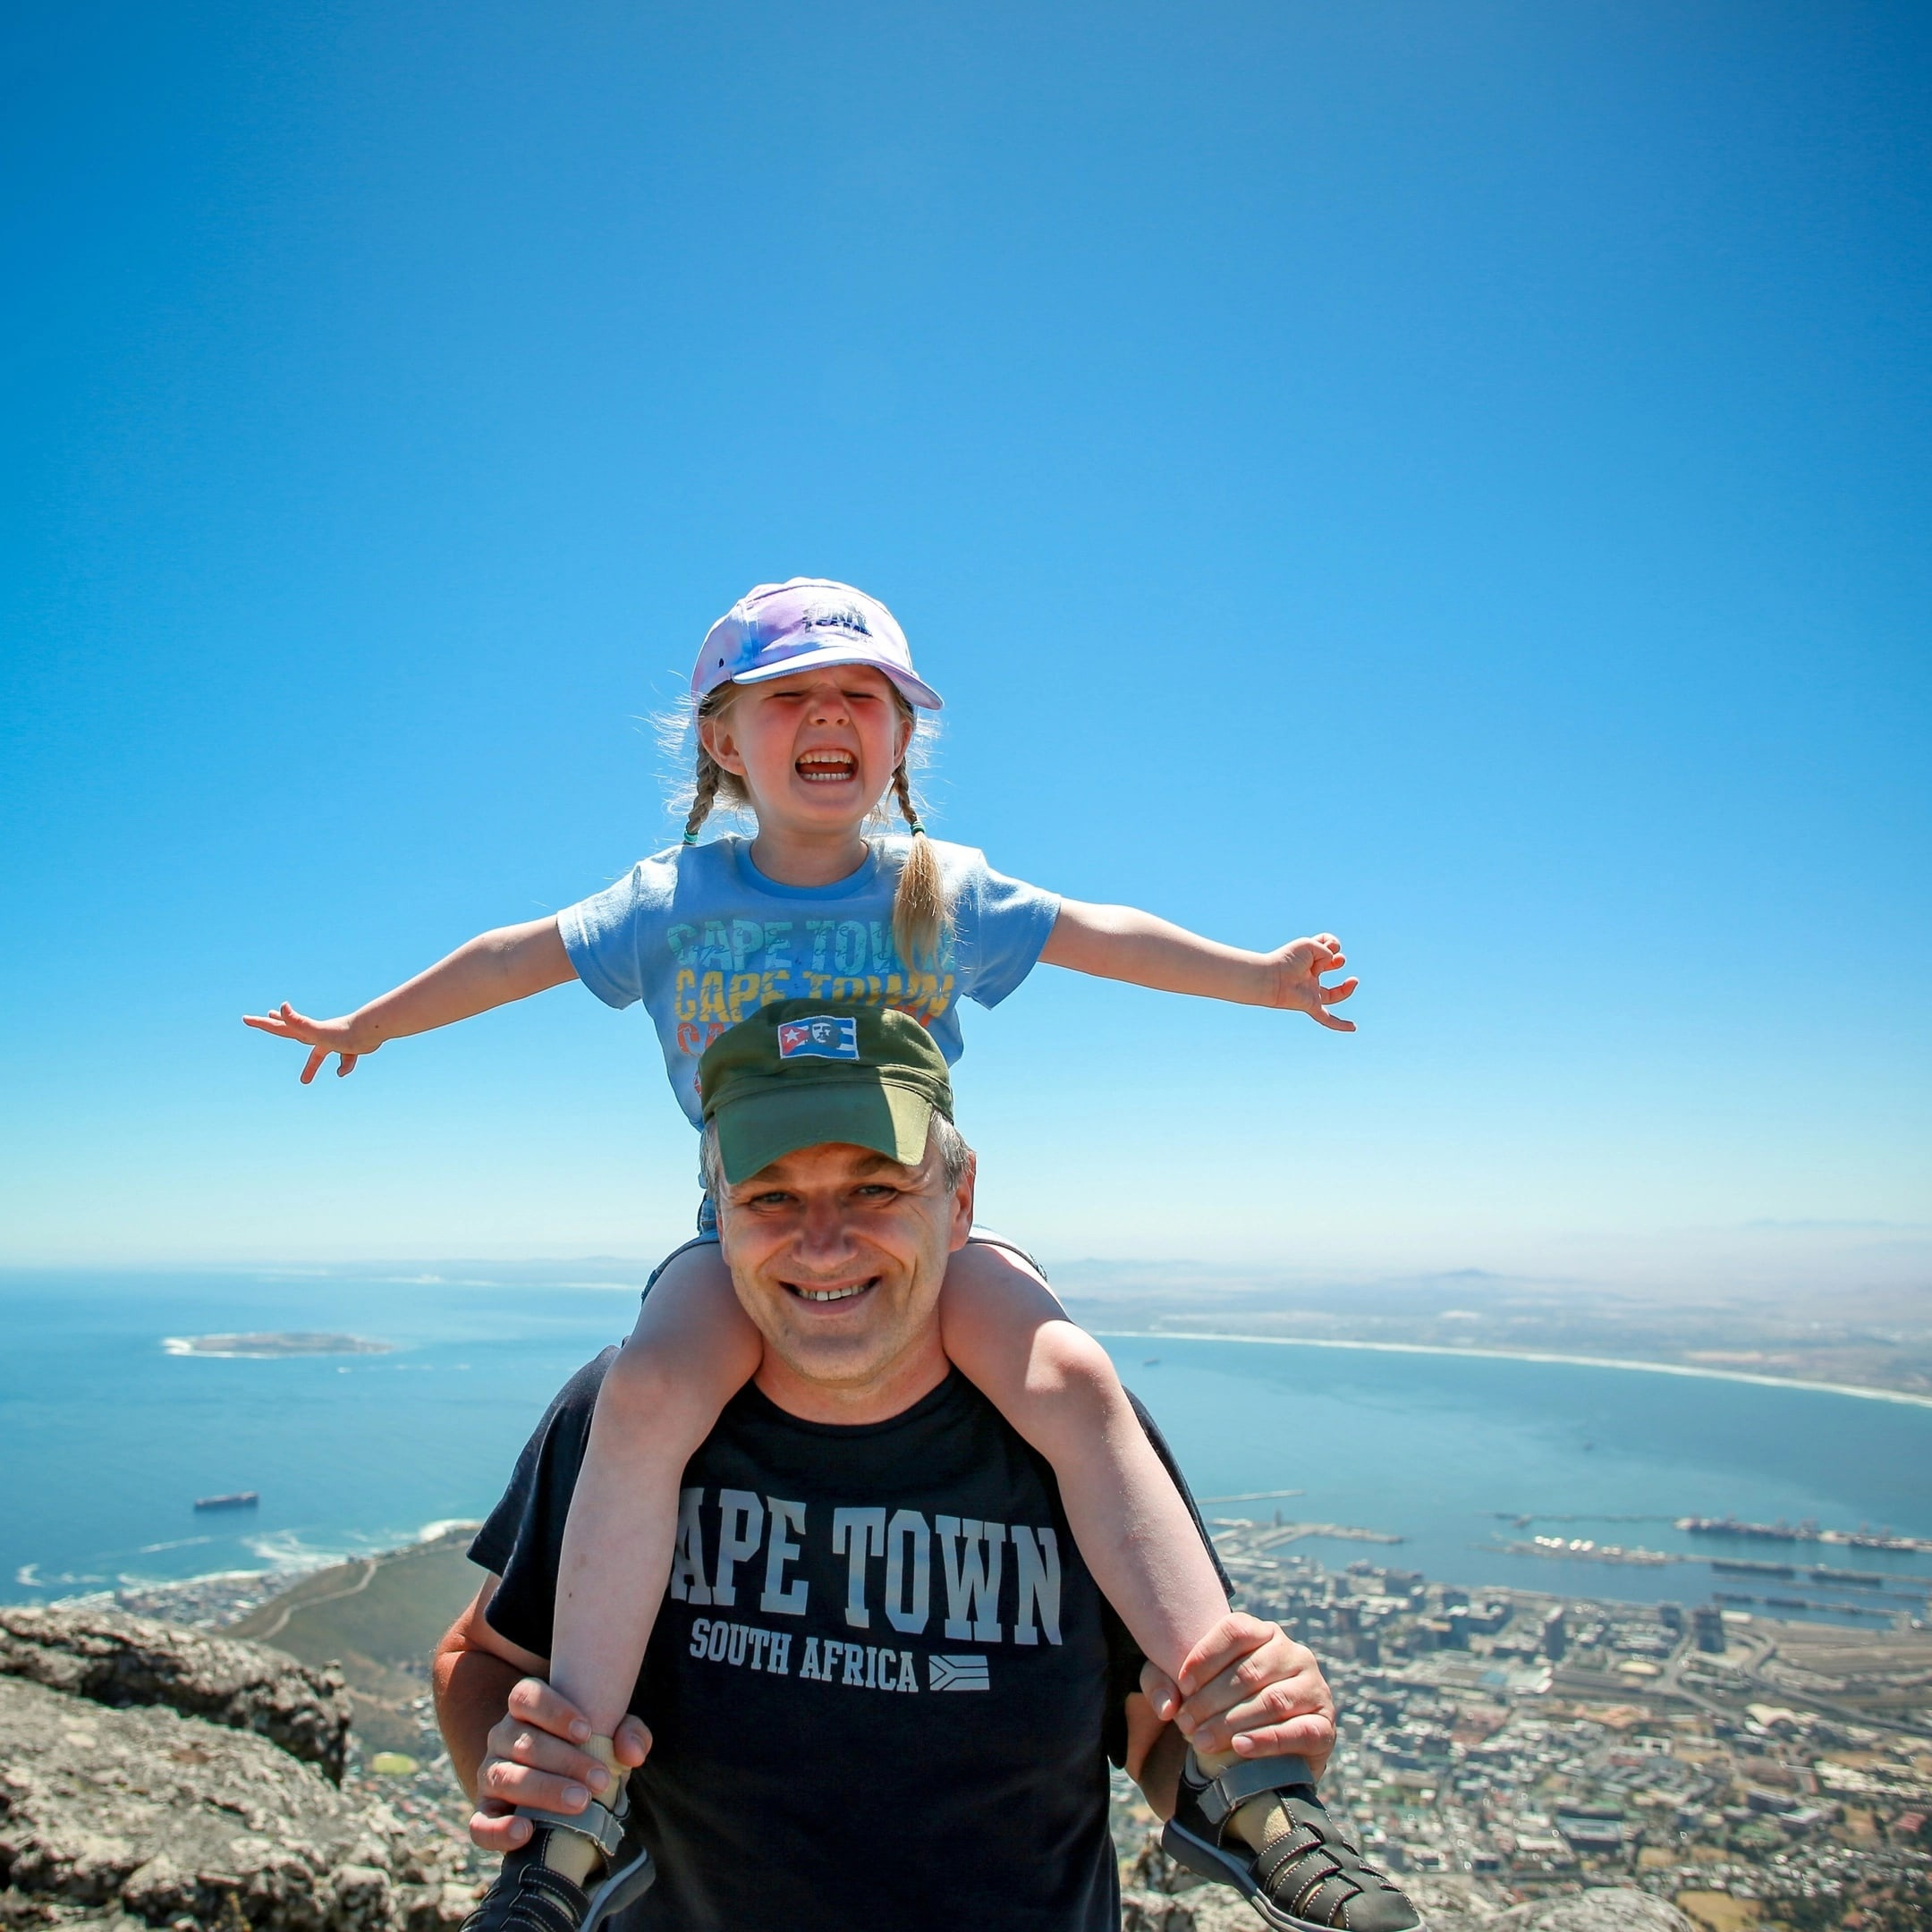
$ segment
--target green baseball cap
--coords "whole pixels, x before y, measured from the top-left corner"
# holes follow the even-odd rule
[[[946,1062],[925,1029],[908,1014],[885,1007],[795,999],[770,1004],[722,1034],[704,1051],[699,1071],[704,1120],[715,1123],[725,1181],[736,1185],[789,1152],[828,1142],[864,1147],[911,1167],[923,1161],[932,1113],[952,1119],[952,1093]]]

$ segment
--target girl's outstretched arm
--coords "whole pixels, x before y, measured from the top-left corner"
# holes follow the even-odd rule
[[[339,1055],[338,1075],[349,1074],[359,1058],[377,1049],[388,1039],[419,1034],[530,996],[576,977],[554,916],[481,934],[411,979],[346,1016],[325,1020],[307,1019],[284,1002],[275,1013],[243,1017],[244,1025],[308,1046],[311,1050],[300,1078],[303,1085],[311,1082],[332,1052]]]
[[[1353,1022],[1332,1015],[1328,1007],[1350,996],[1359,983],[1353,977],[1335,987],[1322,986],[1320,975],[1346,965],[1340,943],[1331,933],[1299,939],[1267,953],[1250,952],[1208,939],[1138,909],[1063,900],[1059,916],[1039,958],[1049,963],[1158,989],[1245,1004],[1300,1010],[1332,1030],[1354,1030]]]

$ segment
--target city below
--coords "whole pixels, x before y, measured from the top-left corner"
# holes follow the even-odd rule
[[[1881,1923],[1932,1924],[1932,1637],[1924,1588],[1908,1603],[1894,1596],[1885,1630],[1763,1618],[1727,1602],[1634,1605],[1500,1588],[1464,1589],[1365,1557],[1332,1571],[1292,1546],[1336,1529],[1282,1521],[1213,1518],[1209,1527],[1244,1608],[1281,1621],[1320,1656],[1343,1715],[1341,1741],[1324,1786],[1327,1801],[1359,1830],[1365,1848],[1421,1897],[1479,1918],[1530,1896],[1582,1885],[1633,1884],[1674,1902],[1713,1932],[1767,1922],[1800,1928],[1851,1923],[1861,1906]]]

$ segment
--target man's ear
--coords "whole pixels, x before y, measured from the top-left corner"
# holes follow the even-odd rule
[[[965,1169],[952,1197],[953,1211],[948,1246],[948,1252],[957,1252],[966,1245],[972,1230],[974,1196],[977,1174],[977,1156],[969,1152]]]

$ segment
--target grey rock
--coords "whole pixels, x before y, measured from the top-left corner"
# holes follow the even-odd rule
[[[55,1607],[0,1606],[0,1675],[21,1678],[115,1708],[157,1705],[232,1728],[256,1732],[296,1758],[313,1763],[339,1784],[344,1766],[352,1707],[339,1671],[312,1669],[271,1648],[123,1613],[108,1606]]]
[[[105,1932],[118,1921],[281,1932],[437,1932],[460,1919],[470,1896],[386,1809],[343,1793],[319,1772],[263,1738],[157,1706],[110,1709],[17,1678],[0,1677],[0,1925],[90,1926]]]
[[[1187,1901],[1168,1894],[1135,1889],[1122,1893],[1121,1932],[1197,1932],[1195,1916]]]
[[[1254,1932],[1264,1924],[1258,1915],[1231,1888],[1206,1884],[1180,1894],[1133,1890],[1123,1892],[1122,1899],[1122,1932]]]
[[[1592,1888],[1572,1896],[1536,1901],[1513,1910],[1488,1922],[1497,1932],[1698,1932],[1692,1921],[1674,1905],[1654,1895],[1632,1889]]]
[[[1170,1858],[1162,1848],[1160,1828],[1148,1829],[1131,1860],[1123,1866],[1123,1879],[1125,1891],[1148,1898],[1157,1898],[1186,1892],[1201,1885],[1201,1879]]]
[[[1429,1932],[1699,1932],[1691,1921],[1673,1904],[1636,1889],[1597,1888],[1566,1896],[1538,1900],[1499,1912],[1488,1906],[1472,1906],[1463,1882],[1419,1877],[1397,1877],[1423,1915]],[[1264,1921],[1230,1886],[1205,1884],[1161,1852],[1158,1833],[1151,1833],[1123,1871],[1122,1932],[1254,1932]]]
[[[1538,1901],[1487,1918],[1430,1910],[1425,1914],[1428,1932],[1698,1932],[1690,1920],[1672,1904],[1638,1890],[1595,1889],[1578,1896]],[[1226,1886],[1207,1886],[1179,1895],[1135,1889],[1123,1892],[1122,1932],[1254,1932],[1264,1921]]]
[[[116,1907],[82,1907],[67,1905],[41,1896],[26,1894],[11,1889],[0,1890],[0,1927],[10,1932],[49,1932],[49,1928],[57,1928],[57,1932],[150,1932],[144,1921],[128,1915]]]
[[[1602,1887],[1574,1894],[1538,1899],[1502,1911],[1479,1898],[1465,1879],[1422,1874],[1402,1880],[1423,1914],[1429,1932],[1699,1932],[1693,1923],[1668,1902],[1633,1888]]]

